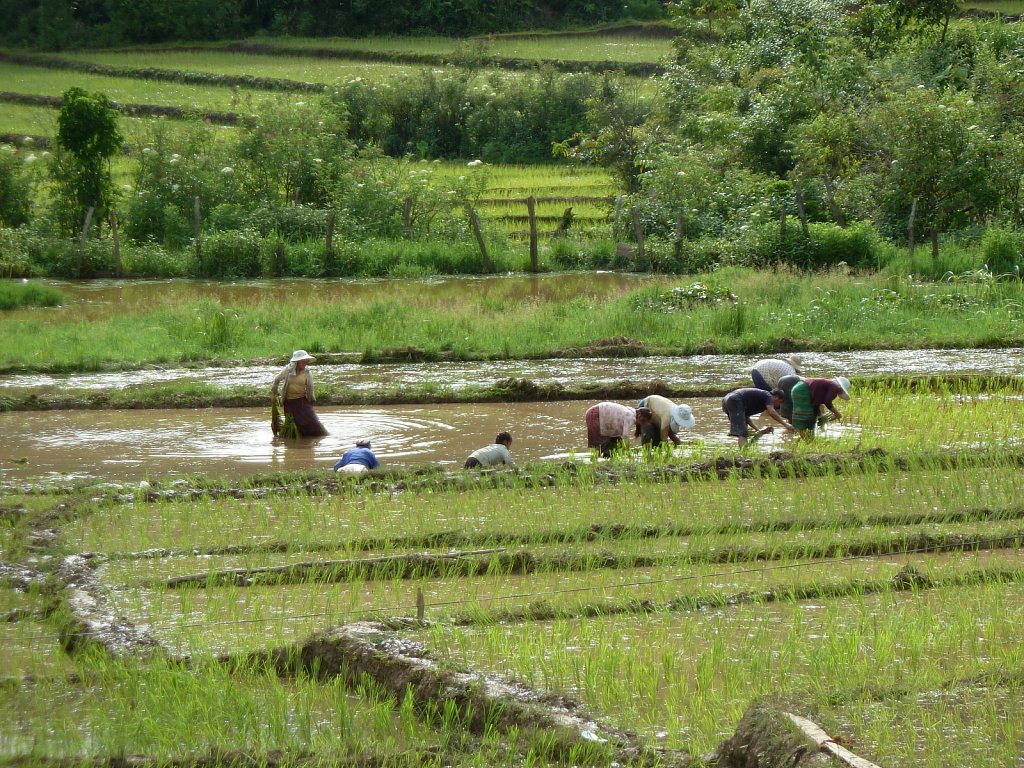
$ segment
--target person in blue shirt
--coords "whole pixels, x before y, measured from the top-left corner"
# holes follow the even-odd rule
[[[356,447],[345,452],[337,463],[333,466],[334,471],[361,472],[379,467],[380,463],[372,451],[370,441],[366,439],[361,439],[356,441]]]

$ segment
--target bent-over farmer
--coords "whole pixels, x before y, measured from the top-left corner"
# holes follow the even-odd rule
[[[764,412],[789,431],[794,431],[793,426],[779,414],[777,409],[782,405],[783,393],[777,389],[770,392],[756,388],[741,388],[731,392],[724,397],[722,403],[723,410],[729,418],[730,428],[729,435],[737,437],[739,447],[743,447],[748,441],[750,430],[757,430],[750,418]]]

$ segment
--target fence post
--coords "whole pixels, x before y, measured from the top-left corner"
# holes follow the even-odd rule
[[[809,231],[804,199],[800,185],[794,185],[794,192],[798,215],[800,221],[802,233],[805,239],[809,239]]]
[[[468,217],[476,240],[482,255],[484,270],[489,273],[494,272],[494,268],[487,251],[486,245],[481,228],[479,218],[470,203],[466,201],[465,206],[465,211]]]
[[[915,224],[917,201],[916,197],[912,199],[912,204],[908,222],[908,244],[910,256],[913,256],[915,249]]]
[[[112,210],[109,214],[109,223],[111,230],[114,266],[114,273],[116,277],[121,277],[122,270],[119,235],[116,215]]]
[[[538,273],[538,238],[536,214],[535,207],[536,201],[533,196],[529,196],[526,201],[529,219],[530,255],[531,272]]]
[[[676,218],[674,249],[674,255],[677,260],[680,257],[682,252],[682,246],[685,235],[685,220],[684,215],[680,213]]]
[[[411,228],[411,214],[413,203],[413,199],[410,197],[406,197],[403,203],[402,218],[402,224],[403,228],[407,233]]]
[[[193,219],[194,241],[196,256],[198,260],[201,256],[201,216],[200,199],[198,195],[194,197],[193,206]]]
[[[636,257],[638,261],[643,259],[644,255],[644,233],[642,223],[640,217],[638,208],[634,205],[631,209],[631,215],[637,247]]]
[[[78,261],[76,269],[76,277],[81,277],[82,265],[84,260],[88,233],[91,223],[95,208],[91,206],[87,209],[79,239],[79,250]]]

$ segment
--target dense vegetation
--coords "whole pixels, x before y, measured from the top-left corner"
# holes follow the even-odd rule
[[[484,65],[486,50],[463,49],[454,65],[416,70],[385,79],[356,77],[304,86],[303,94],[240,101],[236,89],[230,131],[201,122],[149,120],[124,143],[104,94],[77,88],[63,94],[59,133],[47,152],[27,147],[0,155],[0,216],[4,274],[86,276],[113,273],[223,277],[413,274],[516,268],[524,247],[491,230],[485,233],[497,263],[479,259],[464,211],[485,195],[489,163],[570,161],[600,165],[616,177],[621,196],[614,217],[605,197],[606,223],[595,229],[559,227],[541,268],[608,267],[678,273],[738,264],[758,267],[782,263],[809,270],[839,264],[940,277],[985,267],[994,275],[1014,273],[1024,260],[1024,85],[1024,33],[1017,23],[956,17],[957,7],[872,3],[850,7],[842,0],[789,0],[771,11],[759,0],[736,3],[671,5],[676,47],[655,80],[547,69],[509,74]],[[84,116],[93,122],[80,151],[64,125]],[[461,174],[409,164],[440,159],[471,161]],[[174,71],[128,70],[111,73],[123,78],[174,78]],[[91,208],[89,242],[76,239]],[[260,88],[291,88],[283,80],[260,84]],[[614,248],[623,239],[637,242],[634,250]],[[108,235],[118,226],[124,252]],[[33,195],[43,206],[25,206]],[[438,241],[452,256],[437,254]]]
[[[67,46],[211,39],[266,33],[314,36],[428,33],[460,35],[564,25],[591,24],[627,18],[658,18],[664,15],[662,4],[653,0],[492,0],[434,0],[419,2],[386,0],[339,3],[328,0],[27,0],[1,0],[0,13],[9,21],[0,39],[4,44],[35,45],[56,50]]]

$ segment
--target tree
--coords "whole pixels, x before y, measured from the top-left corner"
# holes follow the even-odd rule
[[[855,175],[861,163],[858,151],[859,135],[859,122],[852,110],[839,113],[821,113],[813,120],[796,128],[792,154],[796,162],[793,174],[796,178],[820,178],[824,187],[827,205],[834,220],[841,228],[846,226],[845,215],[836,198],[836,185]]]
[[[610,78],[606,78],[598,94],[588,99],[588,121],[594,128],[588,133],[578,133],[563,142],[553,145],[554,154],[607,167],[622,183],[627,193],[632,194],[639,190],[642,168],[638,163],[638,157],[644,145],[644,124],[651,112],[651,105],[637,93],[635,88],[627,92],[622,84]]]
[[[959,13],[963,4],[962,0],[895,0],[894,11],[901,26],[909,25],[921,28],[927,28],[942,25],[940,37],[940,42],[944,42],[951,18]]]
[[[106,96],[100,93],[90,94],[76,86],[63,93],[63,102],[58,118],[57,152],[51,170],[61,194],[57,195],[58,217],[67,235],[80,222],[89,208],[94,208],[96,215],[95,220],[100,222],[109,210],[114,195],[109,164],[110,159],[121,147],[123,140],[118,124],[117,112],[111,106]]]
[[[890,220],[905,220],[914,209],[915,228],[930,233],[933,257],[938,255],[938,235],[958,225],[981,220],[997,206],[998,194],[990,168],[997,147],[972,100],[961,94],[938,94],[923,88],[908,91],[878,107],[873,117],[879,131],[877,156],[883,166],[883,205]]]

